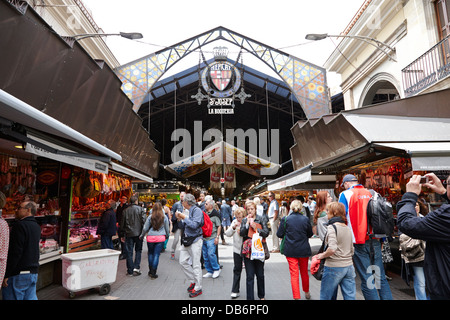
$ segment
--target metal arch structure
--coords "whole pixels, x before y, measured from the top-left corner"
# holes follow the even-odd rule
[[[147,94],[151,91],[153,86],[163,74],[179,61],[192,52],[206,45],[219,40],[225,40],[249,52],[269,66],[290,88],[302,107],[308,119],[319,118],[330,113],[330,104],[326,79],[326,70],[320,67],[249,38],[223,27],[218,27],[164,49],[141,58],[119,67],[114,70],[122,82],[121,88],[133,103],[133,110],[137,112]]]

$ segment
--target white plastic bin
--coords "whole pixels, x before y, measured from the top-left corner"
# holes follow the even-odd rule
[[[61,255],[62,259],[62,281],[63,287],[69,291],[69,297],[71,298],[75,297],[75,292],[99,287],[101,296],[110,293],[110,284],[115,282],[116,278],[120,251],[108,249],[101,249],[82,252],[69,253]]]

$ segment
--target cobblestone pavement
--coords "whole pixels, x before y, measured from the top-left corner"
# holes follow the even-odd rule
[[[179,253],[178,247],[175,260],[170,260],[170,250],[165,251],[160,257],[158,272],[159,277],[153,281],[147,276],[148,270],[147,249],[144,242],[141,265],[142,275],[130,277],[126,275],[126,260],[119,260],[116,281],[111,284],[111,292],[106,295],[99,295],[98,290],[94,289],[77,292],[73,300],[187,300],[191,301],[204,300],[218,300],[231,301],[231,290],[233,265],[232,238],[226,238],[229,244],[219,244],[219,262],[223,267],[220,275],[217,279],[208,278],[203,280],[203,294],[195,298],[189,298],[186,289],[189,285],[178,261]],[[292,300],[292,295],[288,265],[285,257],[279,253],[272,253],[270,259],[265,262],[265,282],[266,300]],[[393,278],[389,282],[394,300],[415,300],[412,288],[408,287],[398,274],[388,273]],[[39,300],[70,300],[68,291],[60,285],[53,284],[36,292]],[[320,288],[320,282],[310,275],[310,286],[311,300],[319,300]],[[243,270],[241,280],[241,286],[240,297],[232,300],[246,300],[245,285],[245,271]],[[321,241],[317,238],[311,238],[310,243],[314,255],[320,247]],[[357,276],[357,300],[364,300],[362,295]],[[171,247],[173,239],[171,235],[167,248]],[[338,300],[343,299],[339,290]],[[269,248],[271,248],[271,239],[268,239]],[[301,289],[301,300],[305,299]],[[256,280],[255,282],[255,297],[256,295]]]

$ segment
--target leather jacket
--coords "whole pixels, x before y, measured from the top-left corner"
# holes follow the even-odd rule
[[[135,204],[132,204],[123,211],[122,220],[120,226],[126,237],[135,237],[140,235],[144,226],[146,218],[146,214],[145,209]]]
[[[257,230],[259,234],[262,238],[266,238],[269,235],[268,220],[267,216],[263,214],[264,215],[257,215],[255,218],[254,222],[259,224],[263,227],[262,228]],[[243,238],[243,240],[249,239],[248,235],[249,227],[247,224],[247,218],[244,218],[241,223],[240,234]]]

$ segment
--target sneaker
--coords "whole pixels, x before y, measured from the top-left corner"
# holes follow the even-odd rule
[[[128,271],[126,275],[129,277],[132,277],[133,275],[133,273],[128,273]]]
[[[219,277],[219,276],[221,272],[220,268],[219,270],[214,271],[213,275],[212,273],[212,278],[214,279],[218,277]]]
[[[195,287],[195,283],[191,283],[187,290],[189,292],[193,291]]]
[[[240,296],[240,295],[241,294],[237,293],[232,292],[231,294],[231,298],[235,299],[236,298]]]
[[[209,278],[213,277],[213,273],[209,273],[209,272],[205,274],[204,273],[203,278]]]
[[[193,290],[189,293],[189,297],[192,298],[196,297],[202,294],[202,290],[201,289],[199,290]]]
[[[133,272],[133,276],[137,276],[141,275],[141,271],[138,269],[134,269]]]

